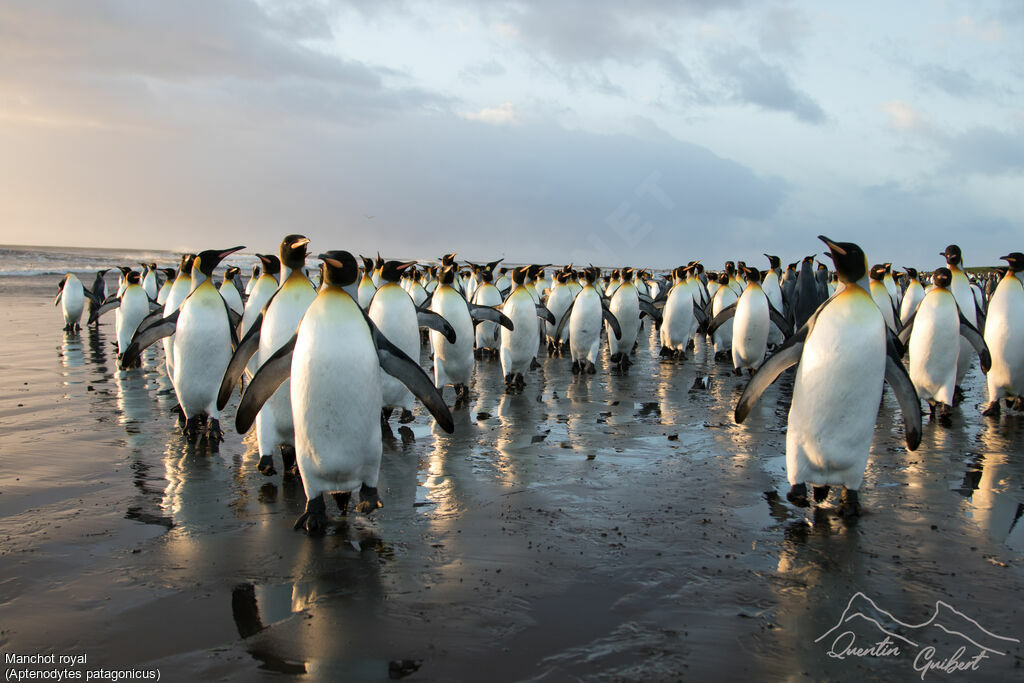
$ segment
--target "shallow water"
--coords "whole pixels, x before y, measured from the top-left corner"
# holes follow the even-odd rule
[[[414,424],[385,440],[380,488],[385,507],[370,517],[336,518],[326,538],[313,539],[291,529],[305,502],[300,483],[258,474],[252,442],[230,431],[216,454],[183,443],[170,410],[174,404],[159,350],[148,351],[142,370],[116,372],[111,319],[78,335],[63,335],[49,277],[0,278],[3,331],[0,368],[0,647],[5,653],[88,653],[90,666],[157,668],[172,680],[280,677],[385,679],[407,673],[410,680],[510,680],[722,678],[921,679],[909,645],[897,656],[832,658],[827,654],[831,640],[814,641],[834,626],[857,591],[873,600],[872,617],[909,637],[890,617],[914,624],[927,621],[941,599],[988,631],[991,653],[963,678],[1004,681],[1020,676],[1022,645],[995,636],[1022,638],[1024,460],[1019,456],[1024,416],[983,419],[975,406],[984,399],[980,373],[973,369],[951,429],[926,422],[920,449],[907,453],[895,398],[885,392],[862,496],[865,515],[853,525],[785,503],[784,434],[790,387],[785,376],[768,390],[743,426],[731,414],[745,381],[698,349],[696,360],[661,364],[646,330],[629,373],[608,373],[606,351],[596,376],[573,377],[566,359],[544,359],[521,394],[505,395],[498,361],[478,361],[468,407],[455,411],[456,434],[437,431],[419,406]],[[931,626],[925,642],[936,648],[935,660],[953,653],[964,641]],[[881,636],[860,623],[857,643],[872,644]],[[698,375],[711,375],[710,389],[690,391]]]

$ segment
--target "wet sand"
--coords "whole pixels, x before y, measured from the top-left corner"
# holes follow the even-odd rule
[[[116,372],[111,316],[96,330],[65,336],[52,302],[53,278],[0,278],[3,329],[0,353],[0,652],[88,654],[88,667],[159,669],[163,680],[249,680],[294,675],[314,680],[382,680],[407,674],[409,680],[743,679],[922,680],[909,645],[897,656],[833,658],[824,639],[858,590],[906,624],[925,622],[942,600],[990,633],[1019,640],[987,640],[992,652],[972,671],[927,673],[924,680],[1008,680],[1019,678],[1024,655],[1024,520],[1024,416],[980,417],[984,388],[976,363],[950,429],[926,422],[920,449],[907,453],[895,398],[886,390],[861,500],[866,514],[851,525],[785,503],[784,432],[791,381],[784,377],[767,391],[744,425],[735,425],[731,412],[745,382],[699,349],[695,360],[661,364],[648,326],[629,373],[608,373],[606,349],[597,376],[573,377],[568,359],[543,359],[521,394],[506,395],[497,360],[478,361],[468,408],[455,411],[456,434],[437,431],[419,405],[410,431],[385,440],[380,486],[384,507],[370,517],[335,518],[326,538],[310,538],[291,529],[305,502],[300,483],[257,473],[253,442],[230,431],[216,454],[184,444],[170,410],[175,403],[159,351],[149,350],[142,370]],[[965,641],[935,626],[901,633],[935,649],[935,660],[952,655]],[[881,638],[862,621],[848,627],[865,646]],[[710,375],[710,390],[690,391],[697,375]],[[237,395],[225,413],[232,422]]]

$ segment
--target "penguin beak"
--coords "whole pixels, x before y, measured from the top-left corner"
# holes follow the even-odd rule
[[[292,248],[295,249],[305,245],[309,245],[310,241],[307,237],[301,237],[292,242]]]
[[[819,235],[818,238],[826,244],[829,248],[832,253],[827,254],[834,259],[834,254],[846,255],[846,251],[831,239],[823,235]]]
[[[232,254],[245,248],[244,246],[239,246],[232,248],[218,252],[218,256],[221,260]]]
[[[396,267],[396,270],[400,271],[400,272],[405,270],[416,265],[417,261],[410,261],[412,262],[407,262],[400,265]]]
[[[322,253],[317,256],[317,258],[323,261],[332,267],[337,268],[343,268],[343,264],[339,261],[327,255]]]

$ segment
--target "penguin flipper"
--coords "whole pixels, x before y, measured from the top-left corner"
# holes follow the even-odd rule
[[[97,306],[102,303],[99,298],[94,292],[83,286],[83,293],[90,301],[93,305]]]
[[[179,312],[176,310],[169,316],[143,329],[140,327],[133,336],[127,348],[121,356],[119,363],[122,369],[135,365],[143,351],[157,341],[175,333]]]
[[[708,317],[703,307],[699,306],[696,301],[693,301],[692,307],[694,316],[698,322],[698,329],[702,331],[706,332],[708,321]]]
[[[973,347],[979,355],[980,362],[983,373],[987,374],[991,367],[991,355],[986,343],[979,329],[972,325],[961,312],[960,315],[960,335],[966,339]]]
[[[715,331],[735,315],[737,306],[736,301],[721,310],[710,322],[707,326],[707,334],[713,335]]]
[[[769,302],[769,316],[771,321],[775,324],[785,337],[790,337],[793,333],[792,327],[788,320]]]
[[[154,312],[159,311],[162,313],[164,306],[160,304],[154,299],[146,297],[148,298],[149,311]]]
[[[607,308],[602,307],[602,314],[603,318],[611,328],[615,336],[616,340],[621,340],[621,328],[619,322],[613,313]]]
[[[62,297],[62,289],[60,289],[54,301],[54,305],[55,307],[59,304]]]
[[[137,328],[137,335],[147,328],[159,322],[163,319],[163,310],[162,306],[160,310],[153,311],[144,318],[139,324]]]
[[[556,321],[552,312],[545,306],[538,304],[536,306],[537,315],[541,318],[554,325]]]
[[[783,372],[799,363],[802,354],[805,341],[817,318],[817,312],[803,326],[787,339],[774,354],[767,358],[763,364],[755,371],[738,402],[734,414],[735,421],[740,424],[744,421],[755,403],[766,388],[772,384]]]
[[[468,304],[471,316],[477,322],[485,320],[495,322],[512,331],[514,330],[514,325],[512,321],[500,311],[494,308],[472,304]]]
[[[554,338],[556,341],[561,339],[562,332],[568,322],[575,303],[575,297],[571,303],[570,303],[558,324],[555,331]]]
[[[916,317],[917,309],[915,309],[903,324],[902,328],[897,337],[900,343],[903,345],[904,349],[907,347],[913,328]],[[963,319],[962,314],[960,319]]]
[[[113,298],[115,299],[109,299],[99,306],[90,317],[88,324],[93,324],[104,314],[119,307],[121,303],[119,299]]]
[[[653,319],[660,322],[661,318],[661,314],[654,305],[652,301],[648,298],[647,299],[641,298],[639,304],[639,308],[641,313],[649,315]]]
[[[454,432],[454,423],[451,413],[440,392],[421,367],[417,363],[385,337],[364,311],[364,316],[375,345],[380,366],[386,372],[400,381],[421,401],[444,431],[450,434]]]
[[[432,311],[422,310],[417,312],[417,321],[419,326],[428,328],[439,332],[444,335],[447,341],[452,344],[456,344],[456,333],[453,327],[440,315]]]
[[[297,333],[266,361],[259,369],[242,395],[238,408],[235,421],[236,431],[241,434],[248,432],[263,405],[290,376],[293,352],[296,344]]]
[[[895,394],[903,414],[905,433],[905,438],[908,450],[913,451],[917,449],[921,439],[921,409],[920,400],[913,384],[893,344],[888,344],[885,371],[885,380]]]
[[[255,320],[247,333],[239,343],[228,364],[218,393],[217,406],[218,410],[223,410],[229,399],[234,387],[252,356],[257,352],[259,347],[263,314],[261,313]]]

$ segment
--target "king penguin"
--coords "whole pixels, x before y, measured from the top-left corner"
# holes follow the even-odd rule
[[[164,280],[159,289],[156,300],[158,305],[162,307],[165,306],[167,298],[169,295],[176,277],[176,270],[173,268],[163,268]]]
[[[480,267],[477,274],[478,282],[472,298],[472,303],[480,306],[497,307],[503,303],[501,294],[493,283],[493,270],[498,262],[493,262]],[[481,358],[485,355],[497,356],[500,345],[500,337],[497,323],[485,321],[478,324],[476,328],[476,343],[474,352],[475,358]]]
[[[295,529],[304,528],[308,534],[323,534],[328,521],[323,494],[331,492],[343,515],[347,511],[352,491],[358,488],[360,500],[355,511],[368,514],[382,506],[377,488],[382,450],[381,431],[378,426],[382,407],[381,370],[401,380],[417,395],[447,433],[453,432],[452,417],[440,395],[417,363],[389,341],[345,289],[356,281],[359,266],[349,252],[333,251],[318,256],[324,262],[322,286],[291,340],[262,365],[240,401],[235,427],[245,433],[262,404],[289,376],[298,466],[307,498],[306,510],[295,523]]]
[[[398,283],[406,270],[415,266],[415,262],[386,261],[380,268],[378,281],[379,285],[370,301],[368,315],[383,335],[411,358],[419,358],[420,338],[419,326],[423,325],[440,331],[448,341],[456,341],[454,329],[445,321],[430,311],[418,311],[409,295]],[[381,425],[385,428],[394,409],[398,408],[402,411],[398,421],[403,424],[413,421],[412,406],[412,392],[399,380],[383,372],[381,380],[382,396]]]
[[[360,257],[364,264],[361,278],[360,278],[357,290],[357,297],[360,307],[367,310],[371,300],[376,290],[377,286],[373,279],[374,271],[374,263],[373,259],[364,256]]]
[[[239,277],[240,271],[239,267],[232,266],[226,269],[223,281],[218,290],[232,311],[241,316],[244,310],[242,302],[235,279]]]
[[[734,321],[726,318],[720,325],[709,331],[712,337],[714,352],[714,359],[718,361],[725,360],[729,357],[731,352]],[[738,296],[734,288],[729,284],[731,279],[728,272],[722,272],[719,277],[720,285],[712,300],[711,318],[715,319],[724,311],[738,301]]]
[[[151,300],[155,300],[158,294],[157,279],[157,269],[155,263],[140,263],[144,270],[141,283],[145,292]]]
[[[126,284],[120,299],[118,311],[120,321],[117,331],[118,354],[121,367],[125,369],[139,366],[138,359],[126,359],[125,354],[130,344],[132,338],[140,324],[150,314],[150,300],[146,292],[141,285],[141,278],[139,272],[129,271],[125,277]]]
[[[978,319],[974,294],[967,276],[962,267],[962,251],[958,245],[950,244],[940,255],[945,257],[947,265],[952,275],[952,281],[950,289],[964,317],[974,326],[978,327]],[[961,384],[973,361],[973,355],[970,351],[970,344],[965,338],[960,341],[961,351],[957,366],[956,395],[958,401],[962,396]]]
[[[527,279],[529,267],[525,266],[514,269],[512,277],[514,287],[502,305],[501,310],[512,323],[512,329],[501,327],[501,340],[499,354],[507,391],[523,387],[525,383],[524,374],[529,369],[537,352],[539,335],[538,307],[525,284]]]
[[[573,272],[568,266],[554,274],[554,283],[547,296],[546,305],[556,320],[561,320],[565,314],[575,295],[569,282]],[[562,356],[566,348],[566,334],[564,330],[562,339],[555,336],[557,323],[544,322],[547,339],[547,348],[549,357]]]
[[[96,312],[104,302],[107,296],[107,288],[105,276],[109,269],[97,270],[93,283],[89,305],[89,316],[90,324],[94,322],[99,323],[93,320],[96,316]]]
[[[914,312],[925,296],[925,292],[918,275],[918,271],[914,268],[904,267],[909,281],[907,287],[903,295],[899,310],[899,314],[901,322],[906,322]]]
[[[616,337],[609,323],[607,330],[611,365],[626,369],[631,363],[629,357],[632,353],[638,338],[640,327],[640,298],[634,280],[634,268],[625,267],[620,270],[620,281],[611,296],[608,308],[618,321],[621,336]]]
[[[663,317],[659,332],[661,345],[660,357],[666,358],[685,359],[687,346],[697,330],[698,322],[695,311],[700,307],[699,300],[700,294],[696,290],[698,280],[690,276],[693,268],[693,264],[686,266],[680,266],[673,270],[673,284],[667,293],[665,305],[662,312]]]
[[[594,374],[596,370],[596,362],[600,349],[602,320],[608,321],[614,336],[622,336],[617,318],[605,308],[601,296],[596,287],[600,272],[592,266],[584,271],[586,285],[577,293],[556,329],[556,336],[560,336],[563,329],[568,323],[570,352],[573,360],[572,371],[575,375],[583,372]]]
[[[1024,272],[1024,253],[1014,252],[1000,258],[1008,262],[1009,267],[990,297],[984,336],[992,357],[992,367],[987,376],[988,403],[982,413],[987,416],[998,416],[1000,412],[999,400],[1005,397],[1015,398],[1019,410],[1024,394],[1024,284],[1019,273]]]
[[[62,279],[59,285],[60,289],[53,305],[61,305],[62,313],[65,324],[63,330],[67,332],[73,332],[80,329],[79,322],[83,313],[85,298],[85,289],[78,277],[72,273],[67,273]]]
[[[234,386],[252,357],[258,368],[290,340],[317,293],[303,272],[309,241],[304,235],[290,234],[283,239],[279,247],[280,261],[288,275],[269,299],[240,342],[224,372],[218,395],[217,410],[223,410]],[[273,456],[274,451],[280,449],[285,475],[295,475],[295,448],[289,385],[287,381],[265,402],[256,419],[258,457],[257,470],[268,477],[276,474]]]
[[[781,313],[785,311],[780,280],[780,274],[781,262],[779,256],[764,254],[769,261],[770,267],[761,284],[763,290],[770,304]],[[784,341],[784,336],[779,328],[775,323],[771,323],[769,329],[768,344],[770,348],[775,348]]]
[[[261,275],[261,268],[259,264],[254,264],[252,268],[251,276],[245,286],[244,291],[245,297],[248,298],[253,288]]]
[[[934,272],[933,279],[934,286],[924,297],[922,302],[908,321],[904,332],[900,334],[901,341],[909,336],[908,350],[910,355],[909,373],[919,397],[928,402],[932,415],[937,415],[939,423],[944,426],[950,426],[958,357],[960,352],[960,337],[963,336],[977,344],[984,346],[980,333],[964,319],[955,299],[949,289],[953,277],[948,268],[939,268]],[[982,369],[986,371],[990,364],[987,349],[981,348]]]
[[[829,248],[840,280],[847,286],[816,310],[809,320],[754,374],[736,406],[735,419],[741,424],[762,392],[786,369],[797,366],[786,435],[786,463],[790,489],[786,497],[797,506],[808,506],[807,483],[812,483],[815,503],[825,501],[830,485],[843,485],[842,502],[837,511],[844,516],[857,516],[860,511],[858,492],[864,477],[884,382],[888,381],[899,402],[904,421],[908,450],[915,450],[920,442],[921,428],[920,403],[912,383],[887,332],[883,317],[864,284],[869,268],[863,251],[854,243],[839,243],[820,235]]]

